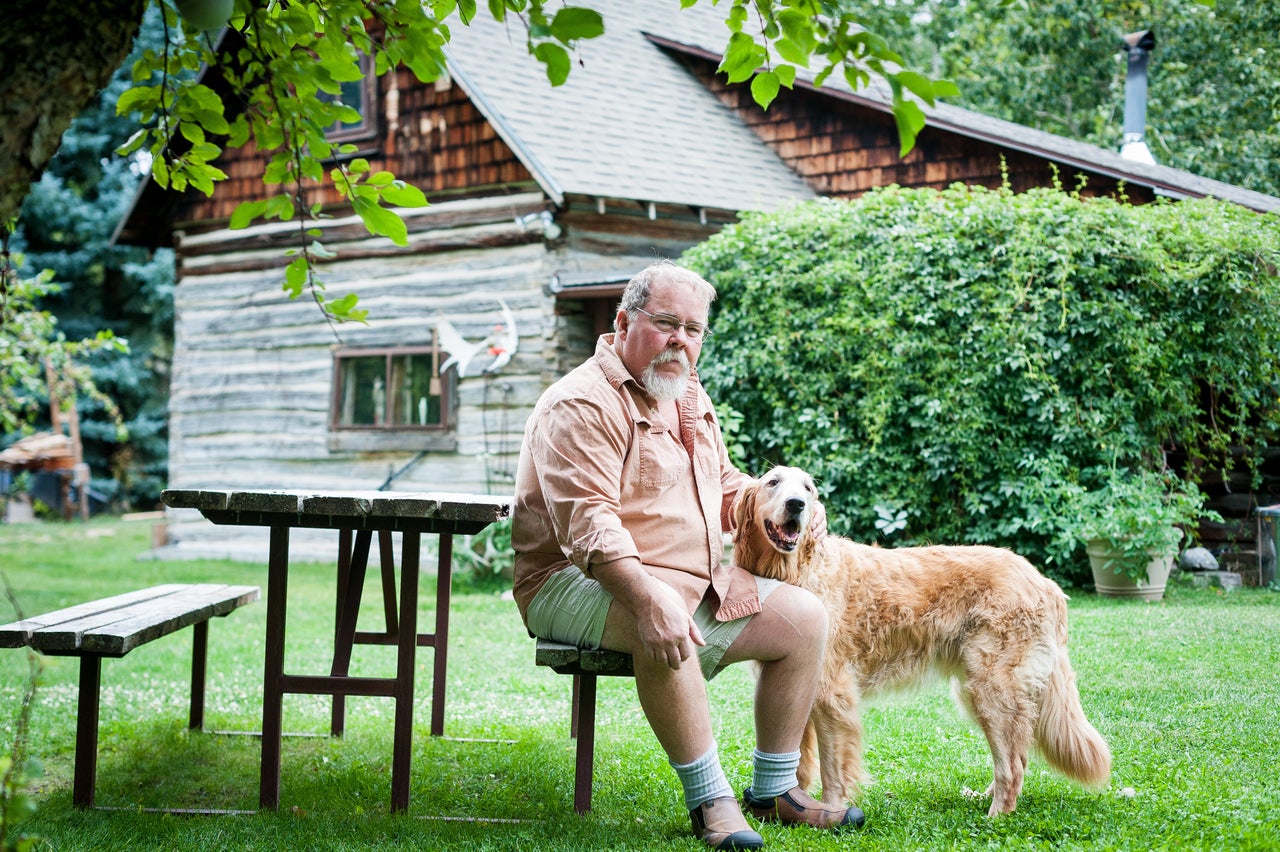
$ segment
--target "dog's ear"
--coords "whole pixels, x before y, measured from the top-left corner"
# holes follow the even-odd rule
[[[754,514],[759,485],[758,479],[753,481],[741,489],[733,509],[734,528],[732,538],[736,545],[745,533],[745,528]]]
[[[738,566],[754,573],[758,555],[755,548],[755,536],[752,528],[756,526],[755,515],[759,486],[758,481],[754,481],[741,490],[733,511],[734,529],[732,534],[733,548],[733,562]]]

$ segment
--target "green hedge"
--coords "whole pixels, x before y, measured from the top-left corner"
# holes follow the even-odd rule
[[[685,255],[683,262],[703,273],[720,291],[699,372],[723,409],[745,469],[756,472],[775,462],[805,466],[820,482],[835,530],[868,542],[892,533],[892,543],[993,543],[1017,548],[1066,583],[1083,583],[1088,572],[1054,511],[1064,488],[1088,483],[1091,471],[1116,465],[1157,470],[1175,455],[1182,475],[1194,480],[1224,468],[1232,446],[1255,460],[1280,427],[1280,219],[1210,200],[1137,206],[1047,189],[1020,194],[955,186],[945,191],[886,188],[851,202],[821,200],[771,214],[751,214]]]

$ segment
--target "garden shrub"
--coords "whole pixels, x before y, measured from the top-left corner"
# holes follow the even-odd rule
[[[803,466],[818,478],[834,530],[868,542],[894,531],[893,543],[991,543],[1015,548],[1069,585],[1084,581],[1088,570],[1054,513],[1058,496],[1111,466],[1157,469],[1176,456],[1180,474],[1193,482],[1225,470],[1233,451],[1256,463],[1280,425],[1280,219],[1209,199],[1138,205],[1047,189],[1020,194],[958,186],[942,191],[885,187],[853,201],[819,200],[769,214],[750,214],[684,255],[683,262],[704,274],[720,292],[710,319],[715,330],[698,368],[708,389],[730,418],[742,468],[758,473],[774,462]]]

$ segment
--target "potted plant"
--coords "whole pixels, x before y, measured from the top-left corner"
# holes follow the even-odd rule
[[[1076,495],[1072,515],[1076,539],[1085,543],[1097,591],[1100,595],[1130,597],[1145,600],[1160,600],[1186,530],[1203,519],[1222,520],[1217,511],[1204,509],[1205,496],[1194,483],[1180,480],[1171,471],[1131,470],[1114,466],[1103,472],[1096,487],[1082,490]]]
[[[34,520],[34,509],[30,494],[32,483],[30,471],[22,470],[13,475],[10,481],[5,495],[4,520],[8,523],[28,522]]]

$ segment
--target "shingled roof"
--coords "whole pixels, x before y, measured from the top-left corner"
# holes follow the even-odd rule
[[[524,35],[519,22],[502,24],[479,15],[469,27],[454,27],[448,51],[450,72],[555,202],[561,203],[565,194],[682,204],[736,211],[774,208],[784,203],[814,197],[814,192],[735,115],[682,66],[644,35],[647,30],[721,51],[729,36],[722,11],[707,3],[682,11],[675,0],[593,0],[586,4],[603,13],[606,33],[579,46],[567,83],[552,89],[541,66],[522,48]]]

